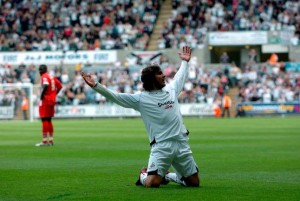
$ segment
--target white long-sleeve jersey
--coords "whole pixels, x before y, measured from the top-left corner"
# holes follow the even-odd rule
[[[173,80],[162,89],[153,91],[145,91],[138,93],[134,94],[122,93],[118,93],[106,88],[97,82],[96,86],[93,89],[108,99],[117,104],[124,107],[128,108],[132,108],[140,112],[147,131],[150,143],[155,142],[160,142],[165,140],[172,139],[183,141],[189,140],[187,136],[188,131],[184,125],[182,116],[180,112],[180,107],[178,101],[178,97],[188,76],[188,62],[182,61],[180,67]]]

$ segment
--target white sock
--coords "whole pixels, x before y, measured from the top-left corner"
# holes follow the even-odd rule
[[[178,178],[177,174],[175,173],[171,173],[171,172],[167,174],[166,174],[165,178],[169,181],[171,181],[179,184],[182,185],[186,186],[186,183]]]
[[[140,182],[143,183],[141,184],[145,186],[145,182],[147,178],[147,173],[141,173],[140,176]]]

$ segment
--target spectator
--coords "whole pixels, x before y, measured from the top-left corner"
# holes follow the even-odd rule
[[[213,104],[213,107],[212,107],[214,114],[216,118],[220,118],[221,116],[221,108],[220,103],[222,102],[218,99],[216,99]]]
[[[67,71],[67,70],[64,69],[62,72],[61,79],[62,84],[65,85],[70,81],[69,79],[69,75]]]
[[[220,57],[220,63],[223,64],[228,64],[230,60],[229,56],[228,56],[227,52],[223,52],[221,56]]]
[[[246,116],[245,109],[244,111],[243,106],[238,106],[236,115],[234,116],[237,118],[241,117],[245,117]]]
[[[22,100],[21,107],[23,115],[23,119],[26,120],[28,119],[28,115],[27,114],[29,107],[29,101],[25,94],[25,92],[22,96]]]
[[[278,59],[279,59],[277,54],[276,53],[272,53],[269,59],[269,63],[275,65],[278,63]]]
[[[232,101],[229,95],[227,94],[225,94],[222,99],[222,117],[225,117],[225,112],[227,115],[227,117],[230,117],[230,109],[232,105]]]
[[[253,64],[258,62],[258,57],[257,53],[255,49],[251,49],[248,55],[248,63]]]

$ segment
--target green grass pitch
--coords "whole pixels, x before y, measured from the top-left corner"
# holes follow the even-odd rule
[[[108,201],[163,201],[167,200],[190,201],[204,200],[219,201],[225,200],[230,201],[238,200],[247,201],[265,200],[292,201],[300,200],[300,117],[283,118],[278,117],[265,118],[225,119],[201,118],[185,118],[185,123],[190,131],[190,142],[196,162],[199,166],[201,178],[201,188],[186,188],[173,183],[154,189],[148,189],[134,185],[141,167],[146,166],[150,149],[145,129],[141,119],[96,119],[74,120],[54,120],[55,130],[55,145],[51,147],[37,147],[33,145],[41,140],[41,125],[39,121],[32,122],[0,121],[0,201],[97,201],[101,200]]]

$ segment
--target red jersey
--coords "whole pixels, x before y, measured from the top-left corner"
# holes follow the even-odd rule
[[[48,73],[43,73],[45,74],[41,75],[41,87],[43,88],[44,85],[48,85],[48,87],[47,87],[42,101],[42,105],[55,105],[57,92],[59,90],[62,88],[62,85],[58,79],[52,76]]]

